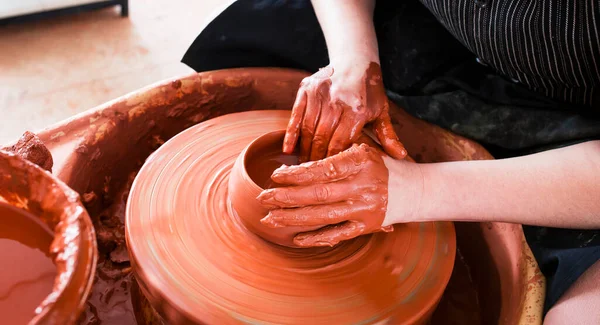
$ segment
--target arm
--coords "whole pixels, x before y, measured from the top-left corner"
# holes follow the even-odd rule
[[[600,141],[593,141],[522,157],[499,160],[440,163],[419,165],[423,176],[423,192],[420,207],[414,216],[408,217],[415,220],[406,220],[406,213],[399,207],[389,206],[389,214],[392,223],[411,221],[472,221],[479,222],[492,221],[567,228],[600,228]],[[406,192],[406,185],[390,181],[390,198]],[[390,179],[401,166],[397,162],[393,162],[390,171]]]
[[[378,139],[388,154],[400,160],[407,154],[394,132],[389,114],[389,106],[386,95],[379,60],[376,35],[373,22],[374,0],[313,0],[313,5],[326,39],[330,61],[329,65],[303,80],[299,88],[286,131],[283,147],[284,152],[291,153],[299,142],[300,152],[300,161],[317,160],[334,155],[346,149],[356,140],[367,125],[374,131]]]
[[[419,164],[405,160],[395,160],[365,145],[355,146],[339,154],[325,159],[296,166],[282,166],[273,173],[272,179],[283,186],[263,191],[257,199],[271,210],[261,222],[269,227],[307,226],[329,226],[294,236],[298,246],[313,246],[334,245],[341,241],[372,232],[390,230],[389,225],[408,222],[446,221],[503,222],[567,228],[600,228],[600,141],[593,141],[569,147],[512,159]]]
[[[349,56],[354,57],[356,61],[362,61],[363,67],[358,67],[361,75],[371,61],[379,64],[378,46],[373,23],[373,15],[375,4],[375,0],[312,0],[312,4],[325,37],[329,54],[330,62],[333,63],[347,60]]]

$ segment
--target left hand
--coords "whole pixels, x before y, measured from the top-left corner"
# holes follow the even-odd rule
[[[266,217],[261,220],[264,225],[274,228],[290,226],[326,226],[317,230],[298,234],[294,239],[294,243],[299,247],[322,246],[333,246],[342,241],[364,234],[381,231],[393,231],[393,226],[389,223],[385,225],[387,216],[389,172],[381,152],[365,144],[355,145],[347,150],[328,158],[295,166],[283,166],[274,171],[272,178],[275,182],[289,187],[267,189],[258,196],[258,200],[264,205],[273,208]],[[390,161],[395,161],[387,156]]]
[[[301,84],[292,111],[291,117],[287,127],[283,147],[285,153],[292,153],[299,141],[300,161],[318,160],[338,153],[346,149],[361,136],[364,127],[369,124],[387,154],[397,159],[403,159],[406,155],[406,151],[395,133],[389,113],[389,104],[384,87],[380,65],[374,62],[367,63],[359,59],[353,60],[351,55],[343,60],[335,62],[304,79]]]

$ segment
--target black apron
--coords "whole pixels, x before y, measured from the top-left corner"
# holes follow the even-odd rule
[[[517,82],[505,78],[483,64],[447,31],[421,3],[415,0],[377,2],[374,17],[384,81],[389,98],[412,115],[479,142],[497,158],[514,157],[600,138],[600,117],[592,109],[555,101],[532,91]],[[309,0],[238,0],[226,9],[203,30],[185,54],[183,62],[198,72],[239,67],[279,67],[299,69],[315,72],[329,63],[325,40]],[[600,230],[573,230],[542,227],[524,226],[526,238],[547,280],[545,312],[549,309],[586,269],[600,259]]]

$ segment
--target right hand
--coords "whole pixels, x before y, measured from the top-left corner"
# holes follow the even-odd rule
[[[283,166],[275,170],[271,178],[284,186],[265,190],[256,198],[263,204],[271,209],[268,215],[261,220],[261,224],[274,228],[293,226],[321,226],[318,230],[297,234],[294,239],[295,244],[302,247],[319,246],[333,246],[341,241],[365,234],[381,231],[393,231],[393,227],[390,223],[384,227],[388,203],[388,187],[389,173],[382,157],[383,153],[365,144],[354,144],[352,147],[334,156],[293,166]]]
[[[365,234],[382,231],[391,232],[395,223],[416,221],[423,194],[424,182],[419,165],[408,160],[395,160],[369,145],[363,143],[354,145],[350,148],[334,156],[293,166],[283,166],[274,171],[271,179],[282,186],[265,190],[256,198],[271,211],[260,221],[264,226],[275,228],[294,226],[321,227],[317,230],[297,234],[294,239],[295,244],[302,247],[321,246],[333,246],[340,242]]]
[[[304,79],[301,83],[286,132],[283,147],[284,153],[291,153],[300,139],[300,162],[319,160],[336,154],[350,147],[353,142],[357,140],[366,124],[371,123],[377,137],[387,154],[397,159],[403,159],[406,155],[406,151],[398,139],[392,125],[389,113],[389,105],[383,84],[380,66],[375,62],[368,63],[363,60],[353,60],[349,58],[343,62],[333,63]]]

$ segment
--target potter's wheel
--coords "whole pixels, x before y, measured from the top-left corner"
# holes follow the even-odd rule
[[[289,119],[289,111],[251,111],[218,117],[190,128],[168,141],[149,158],[140,171],[131,190],[126,211],[127,241],[136,277],[145,295],[156,310],[170,323],[244,324],[401,324],[424,320],[437,304],[451,275],[455,252],[455,235],[452,223],[428,223],[397,225],[392,233],[377,233],[345,242],[333,248],[293,249],[270,244],[246,230],[231,210],[227,200],[228,176],[237,156],[255,138],[267,132],[284,129]]]

